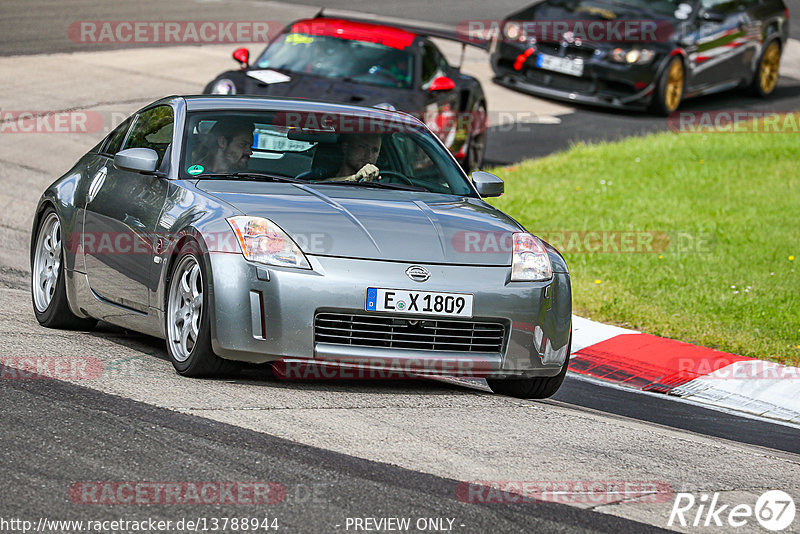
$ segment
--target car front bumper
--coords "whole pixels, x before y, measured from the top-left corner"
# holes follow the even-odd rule
[[[584,71],[581,77],[557,73],[539,68],[535,65],[538,52],[530,55],[524,62],[515,64],[515,56],[523,52],[525,48],[503,43],[492,56],[491,61],[495,76],[494,81],[500,85],[540,96],[571,102],[617,108],[644,109],[651,103],[663,62],[655,60],[647,65],[623,65],[612,63],[601,58],[589,57],[584,60]]]
[[[427,282],[419,283],[410,280],[405,272],[411,263],[308,256],[313,270],[287,269],[257,265],[247,261],[240,254],[212,253],[210,257],[210,295],[212,348],[222,358],[257,363],[300,360],[373,366],[381,362],[401,362],[404,369],[424,374],[445,374],[465,376],[554,376],[560,371],[566,359],[571,329],[571,287],[568,273],[554,273],[552,280],[541,282],[509,282],[510,268],[493,266],[423,265],[432,274]],[[315,315],[320,312],[364,315],[376,313],[364,311],[367,287],[462,293],[474,295],[472,321],[490,321],[504,324],[504,340],[500,352],[461,352],[315,342]],[[395,319],[412,320],[416,317],[393,315]],[[421,315],[420,320],[437,318]]]

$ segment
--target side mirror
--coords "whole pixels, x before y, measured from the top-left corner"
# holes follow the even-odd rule
[[[249,67],[249,50],[246,48],[239,48],[234,51],[232,55],[233,59],[237,61],[240,64],[241,68]]]
[[[114,166],[120,170],[144,173],[151,173],[155,172],[158,162],[158,155],[154,150],[146,148],[132,148],[119,151],[114,158]]]
[[[455,82],[451,78],[444,76],[439,76],[433,80],[428,90],[431,92],[444,91],[448,91],[453,90],[456,86]]]
[[[726,17],[724,13],[718,11],[711,9],[713,10],[707,10],[701,13],[701,19],[707,22],[721,23],[725,21]]]
[[[474,171],[471,176],[473,183],[481,197],[500,197],[504,192],[504,183],[502,179],[490,173],[483,171]]]

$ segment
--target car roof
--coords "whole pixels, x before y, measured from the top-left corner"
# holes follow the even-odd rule
[[[185,100],[188,111],[289,111],[323,113],[355,115],[396,122],[400,121],[417,125],[422,124],[418,119],[404,112],[390,111],[378,108],[339,104],[303,99],[267,97],[242,95],[185,95],[177,97]],[[168,97],[150,106],[167,101],[176,97]]]
[[[290,33],[301,33],[311,35],[329,36],[349,40],[363,41],[380,44],[397,49],[404,49],[409,47],[419,35],[415,33],[390,26],[337,18],[317,17],[318,18],[298,20],[290,26]]]

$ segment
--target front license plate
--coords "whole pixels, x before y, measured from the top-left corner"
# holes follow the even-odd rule
[[[536,61],[536,65],[540,68],[557,72],[574,76],[582,76],[584,67],[583,61],[579,59],[574,59],[552,56],[544,54],[538,54]]]
[[[473,295],[467,294],[428,292],[378,288],[367,288],[366,311],[373,311],[389,312],[401,314],[423,314],[462,317],[472,317]]]

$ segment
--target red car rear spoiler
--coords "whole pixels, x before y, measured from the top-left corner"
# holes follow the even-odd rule
[[[342,10],[327,10],[323,8],[317,13],[316,18],[336,18],[345,19],[357,22],[389,26],[404,30],[415,34],[458,42],[465,46],[473,46],[488,51],[491,43],[487,40],[472,36],[459,28],[434,23],[422,25],[402,19],[378,15]]]

